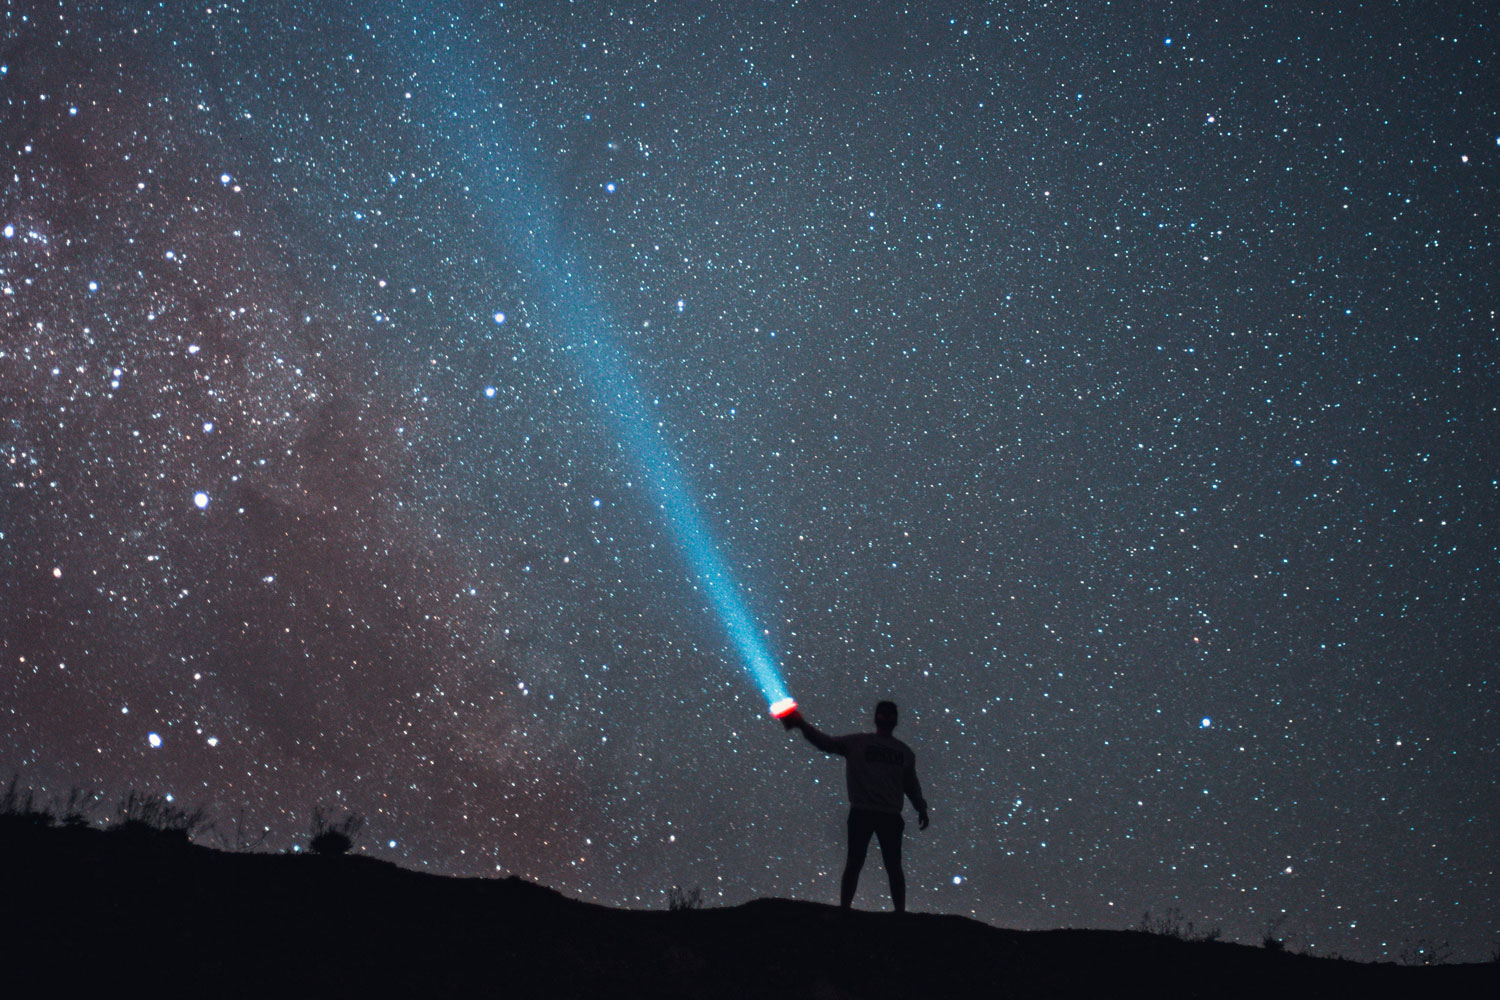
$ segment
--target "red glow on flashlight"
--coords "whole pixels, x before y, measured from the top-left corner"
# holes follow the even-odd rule
[[[770,707],[770,713],[774,718],[782,719],[795,710],[797,706],[795,701],[790,698],[783,698],[773,703]]]

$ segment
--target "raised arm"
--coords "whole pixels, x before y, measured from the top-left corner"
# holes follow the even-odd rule
[[[805,720],[798,711],[794,711],[783,721],[790,727],[798,728],[809,742],[826,753],[842,755],[846,754],[846,745],[844,739],[837,737],[832,737],[819,731]]]

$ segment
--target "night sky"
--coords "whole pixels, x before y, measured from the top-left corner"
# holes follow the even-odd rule
[[[49,796],[86,786],[114,802],[133,788],[271,827],[267,849],[305,844],[313,807],[365,816],[364,850],[430,872],[524,876],[588,901],[660,909],[671,887],[701,887],[708,906],[773,895],[836,902],[844,821],[843,768],[776,724],[674,529],[657,480],[677,472],[743,603],[810,721],[831,733],[867,729],[876,699],[896,699],[933,815],[929,831],[907,830],[910,906],[1019,928],[1136,926],[1147,909],[1257,945],[1268,930],[1313,953],[1391,959],[1424,937],[1478,961],[1499,941],[1500,343],[1496,330],[1500,157],[1496,18],[1480,4],[1251,5],[539,2],[163,4],[0,1],[0,770]],[[856,906],[889,907],[883,872],[872,856]]]

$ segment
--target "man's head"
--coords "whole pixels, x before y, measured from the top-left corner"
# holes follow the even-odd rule
[[[884,700],[877,703],[874,715],[874,721],[877,732],[888,735],[893,731],[897,724],[898,718],[897,706],[893,701]]]

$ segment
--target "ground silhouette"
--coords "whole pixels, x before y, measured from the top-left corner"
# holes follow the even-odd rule
[[[952,915],[841,912],[832,906],[767,898],[731,908],[632,911],[587,904],[519,879],[456,879],[415,872],[356,854],[333,856],[225,852],[190,844],[185,833],[163,833],[141,826],[115,831],[6,816],[0,820],[1,952],[8,956],[8,983],[70,995],[123,987],[219,996],[440,996],[749,998],[1048,997],[1118,995],[1286,998],[1304,996],[1500,996],[1500,963],[1422,968],[1323,959],[1219,942],[1187,941],[1135,931],[1008,931]]]

